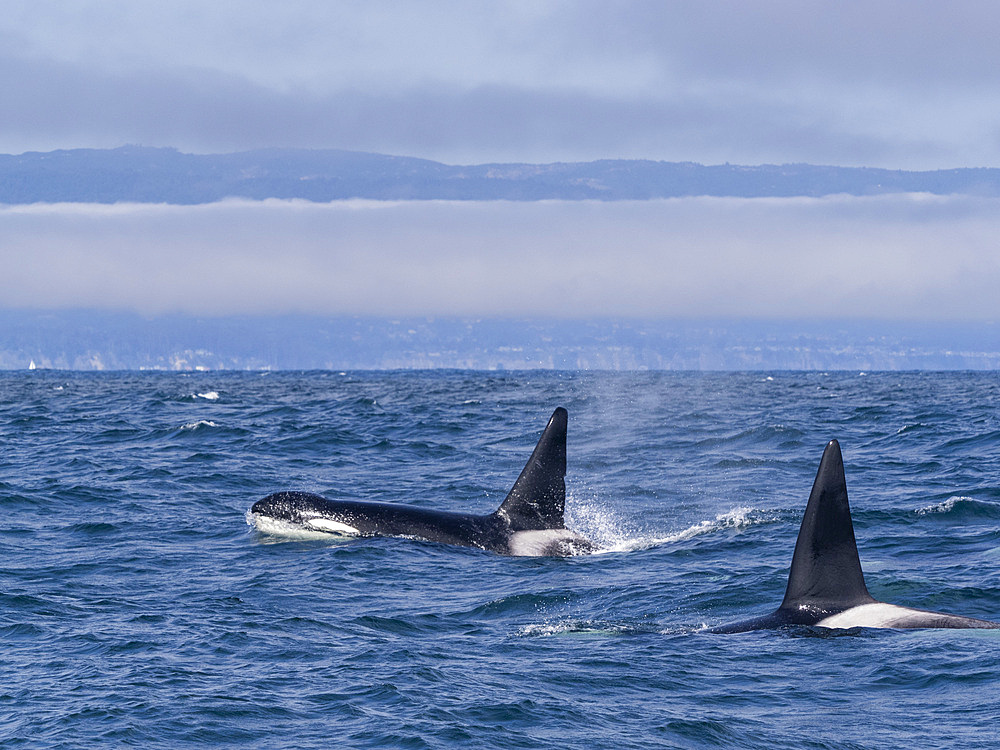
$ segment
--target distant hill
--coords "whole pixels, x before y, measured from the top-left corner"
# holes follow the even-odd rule
[[[415,158],[335,150],[268,149],[226,154],[185,154],[174,149],[126,146],[108,150],[82,149],[0,156],[0,204],[20,204],[40,202],[161,202],[177,204],[197,204],[217,201],[228,197],[298,199],[321,202],[353,198],[383,200],[438,199],[461,200],[635,200],[689,196],[781,197],[839,194],[866,195],[906,192],[1000,196],[1000,168],[966,168],[923,172],[797,164],[752,166],[715,165],[637,160],[604,160],[580,163],[451,165]]]

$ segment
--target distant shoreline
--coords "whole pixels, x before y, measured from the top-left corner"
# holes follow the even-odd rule
[[[72,371],[264,371],[463,370],[494,371],[536,370],[675,371],[984,371],[1000,369],[1000,326],[989,322],[954,322],[683,320],[597,319],[586,320],[325,316],[296,315],[211,317],[186,315],[143,316],[135,313],[89,311],[0,311],[0,370],[50,369]]]

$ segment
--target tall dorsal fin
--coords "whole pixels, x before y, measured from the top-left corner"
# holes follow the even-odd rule
[[[804,515],[795,547],[786,593],[781,608],[816,608],[822,610],[839,610],[874,601],[866,588],[856,543],[848,499],[846,480],[841,450],[837,441],[833,440],[826,446]]]
[[[564,528],[566,453],[566,442],[568,415],[564,408],[560,407],[555,409],[531,456],[496,514],[506,519],[513,530],[539,530]]]

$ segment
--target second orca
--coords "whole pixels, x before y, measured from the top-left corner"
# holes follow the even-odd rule
[[[905,607],[878,601],[871,596],[865,584],[851,518],[842,453],[837,441],[833,440],[826,446],[804,515],[795,547],[785,597],[778,609],[768,615],[711,628],[714,633],[735,633],[795,625],[816,626],[828,628],[1000,628],[1000,623],[984,620]]]

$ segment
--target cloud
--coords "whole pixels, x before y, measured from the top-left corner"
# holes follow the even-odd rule
[[[1000,201],[988,199],[912,195],[863,198],[785,199],[694,198],[637,202],[364,202],[232,201],[198,206],[61,204],[0,208],[0,244],[5,254],[0,296],[6,308],[82,308],[206,314],[273,313],[535,317],[743,317],[777,319],[862,318],[921,320],[995,320],[1000,314],[995,292],[1000,280],[1000,261],[993,249],[1000,225]]]
[[[695,92],[664,98],[626,98],[573,89],[529,88],[493,84],[467,89],[439,82],[386,92],[350,88],[321,94],[276,91],[231,74],[189,69],[97,73],[65,63],[30,61],[0,56],[0,78],[14,82],[4,93],[9,111],[18,113],[0,123],[0,141],[25,143],[40,151],[59,146],[115,147],[127,143],[174,146],[192,152],[222,152],[277,146],[306,148],[329,147],[441,158],[454,164],[495,160],[552,161],[613,156],[707,162],[811,162],[870,165],[887,160],[894,165],[920,156],[940,158],[947,148],[926,135],[901,137],[840,125],[843,114],[797,103],[769,101],[750,91],[717,97]]]
[[[210,4],[181,0],[151,5],[109,0],[102,3],[11,0],[0,22],[0,76],[5,82],[5,116],[0,124],[0,151],[140,143],[200,151],[225,151],[267,146],[344,148],[421,156],[453,162],[572,160],[627,157],[718,163],[807,162],[911,168],[987,166],[1000,160],[995,107],[1000,91],[993,58],[1000,5],[966,0],[945,5],[917,0],[874,0],[863,5],[804,2],[569,2],[317,2]]]

